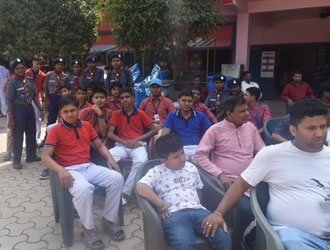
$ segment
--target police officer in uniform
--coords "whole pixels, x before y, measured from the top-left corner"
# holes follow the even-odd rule
[[[44,85],[45,98],[46,108],[48,107],[49,112],[47,126],[56,122],[58,113],[59,111],[58,103],[61,96],[60,95],[60,90],[59,92],[60,86],[61,86],[66,84],[68,76],[63,72],[64,60],[61,58],[57,58],[53,60],[53,62],[54,70],[47,73]]]
[[[42,120],[43,118],[43,111],[37,95],[37,92],[32,78],[28,76],[25,76],[26,67],[24,63],[21,59],[18,58],[12,62],[11,69],[15,76],[8,84],[6,92],[8,116],[8,128],[13,129],[12,135],[13,149],[13,167],[16,169],[22,169],[21,160],[24,132],[26,137],[26,162],[40,161],[40,157],[37,157],[36,152],[36,126],[34,109],[31,102],[34,101],[40,111]]]
[[[76,94],[75,93],[77,92],[78,86],[83,86],[84,84],[84,75],[82,71],[82,62],[78,59],[76,59],[71,62],[72,69],[73,71],[73,75],[69,76],[67,79],[67,83],[71,86],[72,90],[72,93]]]
[[[124,87],[131,87],[131,89],[134,85],[132,72],[128,69],[124,69],[122,63],[122,55],[119,53],[117,53],[112,55],[110,59],[113,69],[107,76],[107,84],[110,89],[112,85],[112,84],[116,82],[118,82]]]
[[[104,71],[96,66],[97,60],[97,56],[95,55],[90,55],[86,57],[85,60],[87,63],[87,67],[84,71],[84,82],[85,86],[89,85],[93,88],[96,86],[105,88],[104,87]]]

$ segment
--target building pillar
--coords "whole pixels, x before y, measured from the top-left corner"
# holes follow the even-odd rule
[[[244,66],[244,70],[248,70],[249,68],[250,45],[249,37],[250,33],[250,14],[248,13],[238,13],[237,16],[237,23],[236,44],[236,50],[235,63],[238,64],[243,64]]]

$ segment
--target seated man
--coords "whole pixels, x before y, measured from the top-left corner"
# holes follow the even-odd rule
[[[237,78],[234,78],[229,81],[228,82],[228,86],[230,95],[233,96],[243,96],[243,93],[241,84],[241,80]]]
[[[118,218],[118,211],[120,203],[121,192],[124,180],[120,173],[120,169],[106,148],[99,139],[93,127],[87,122],[78,120],[78,104],[74,97],[61,97],[59,104],[60,113],[63,119],[62,123],[55,125],[49,132],[45,144],[42,159],[47,168],[56,171],[63,187],[67,189],[73,197],[72,201],[84,228],[84,232],[80,235],[86,247],[93,249],[102,249],[105,245],[98,237],[96,233],[93,217],[93,194],[94,188],[93,183],[106,188],[106,194],[102,224],[105,231],[114,240],[119,241],[124,239],[125,235],[116,222]],[[90,160],[90,145],[91,141],[97,149],[107,160],[108,168],[95,165]],[[55,159],[51,158],[55,153]]]
[[[219,74],[214,76],[214,82],[215,90],[209,93],[209,94],[205,102],[203,103],[207,106],[207,108],[208,106],[215,116],[217,115],[215,105],[218,99],[219,99],[221,104],[223,104],[224,100],[228,97],[229,93],[229,92],[225,90],[225,86],[226,78],[224,75]]]
[[[180,107],[178,111],[172,112],[168,115],[164,123],[163,128],[162,136],[171,132],[173,132],[178,135],[184,144],[184,149],[186,156],[187,161],[195,162],[194,159],[195,152],[200,141],[203,133],[212,125],[204,113],[197,111],[192,110],[193,104],[193,94],[191,90],[182,90],[179,95],[178,102]]]
[[[133,191],[135,174],[142,163],[148,159],[146,147],[147,145],[146,140],[158,132],[158,128],[144,111],[138,110],[134,108],[134,96],[132,88],[122,88],[120,91],[120,97],[122,109],[113,112],[109,125],[108,138],[115,142],[115,146],[110,151],[116,162],[123,158],[128,157],[132,158],[133,164],[131,170],[123,188],[123,203],[126,203]],[[147,127],[150,129],[147,133],[143,133]]]
[[[193,110],[200,111],[198,112],[203,112],[209,119],[213,124],[218,122],[217,121],[217,120],[213,114],[207,106],[201,102],[200,103],[201,89],[199,86],[193,86],[192,89],[192,91],[194,95],[194,99]]]
[[[273,139],[279,143],[289,141],[294,139],[289,129],[290,125],[290,114],[283,116],[281,120],[277,125],[273,131],[272,136]]]
[[[222,121],[216,124],[206,131],[196,151],[195,158],[197,164],[216,177],[222,182],[227,190],[243,171],[246,169],[253,159],[254,155],[265,146],[265,145],[256,128],[252,123],[248,122],[248,107],[244,98],[240,96],[229,96],[225,102],[224,109],[226,118]],[[246,192],[237,204],[241,220],[241,231],[242,235],[254,218],[250,205],[249,192]],[[246,239],[246,243],[251,247],[255,241],[255,230]]]
[[[281,239],[286,250],[295,250],[299,249],[308,250],[328,250],[330,245],[330,197],[329,192],[330,160],[330,148],[323,145],[327,135],[327,122],[328,108],[318,100],[305,99],[297,101],[290,111],[291,119],[290,131],[294,135],[295,140],[267,147],[260,151],[245,171],[237,179],[228,191],[214,213],[204,220],[203,224],[206,237],[213,230],[225,225],[223,216],[240,198],[250,186],[255,186],[262,182],[267,182],[269,186],[269,194],[270,198],[267,208],[267,219]],[[209,228],[210,223],[213,227]]]
[[[118,82],[116,82],[112,84],[109,91],[110,92],[110,96],[108,98],[106,105],[106,107],[112,111],[115,111],[121,109],[120,98],[120,90],[122,87],[122,85]]]
[[[187,163],[182,142],[175,134],[169,134],[162,137],[156,142],[155,147],[156,153],[161,160],[162,164],[156,166],[149,170],[145,176],[141,179],[137,185],[137,192],[152,203],[157,209],[162,222],[164,232],[169,244],[174,250],[191,249],[196,249],[195,234],[207,240],[212,249],[227,250],[231,250],[231,238],[226,229],[220,228],[216,231],[214,237],[205,237],[201,228],[202,222],[211,212],[205,209],[200,202],[201,190],[203,187],[197,168],[191,163]]]
[[[249,116],[248,121],[254,124],[258,130],[261,135],[263,132],[263,126],[266,121],[270,119],[271,119],[271,115],[269,107],[265,104],[259,101],[259,100],[261,93],[259,88],[255,87],[251,87],[246,90],[245,99],[248,105],[249,112]]]

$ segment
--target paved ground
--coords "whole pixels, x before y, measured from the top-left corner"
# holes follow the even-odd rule
[[[18,171],[12,168],[11,162],[4,162],[1,160],[6,148],[6,118],[0,118],[0,245],[0,249],[7,250],[28,250],[67,249],[77,250],[86,249],[80,240],[79,235],[82,230],[82,226],[78,219],[75,222],[75,235],[73,247],[65,248],[62,244],[62,238],[60,225],[54,222],[51,194],[49,180],[39,180],[39,176],[43,168],[42,163],[37,163],[25,164],[22,170]],[[123,228],[127,237],[123,242],[119,243],[110,240],[107,236],[102,233],[100,235],[106,245],[106,250],[140,250],[144,249],[143,242],[143,235],[142,214],[134,201],[124,206],[124,215],[125,225]],[[273,101],[267,101],[271,108],[273,117],[278,117],[284,115],[285,105],[283,102]],[[94,201],[96,225],[100,225],[100,221],[103,202],[103,197],[96,197]],[[45,127],[43,126],[43,134]]]

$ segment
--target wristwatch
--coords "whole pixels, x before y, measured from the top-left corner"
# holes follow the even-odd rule
[[[99,114],[98,118],[104,118],[104,114],[100,115]]]

